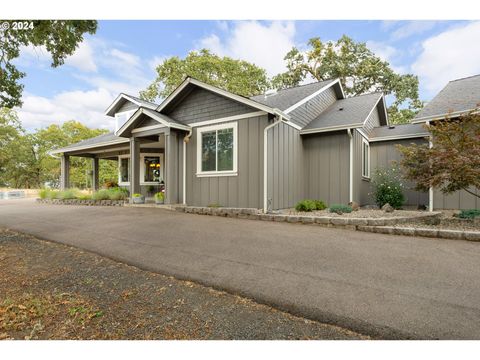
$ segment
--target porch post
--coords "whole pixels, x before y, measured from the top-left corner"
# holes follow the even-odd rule
[[[96,191],[99,189],[99,159],[97,158],[92,158],[92,188],[95,192]]]
[[[130,140],[130,196],[131,202],[134,193],[140,193],[140,142],[138,138],[131,137]]]
[[[165,204],[177,204],[179,201],[179,193],[178,189],[179,185],[178,177],[179,173],[179,165],[180,167],[179,158],[178,139],[177,132],[171,129],[168,133],[165,134],[165,168],[166,172],[165,179]]]
[[[69,180],[70,160],[70,156],[65,154],[61,156],[61,167],[60,186],[60,190],[64,190],[70,187]]]

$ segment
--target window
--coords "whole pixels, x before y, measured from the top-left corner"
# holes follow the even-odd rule
[[[368,178],[370,178],[370,150],[369,143],[364,139],[362,139],[362,176]]]
[[[237,167],[237,123],[228,123],[226,124],[211,126],[198,129],[197,160],[197,175],[201,176],[236,175]]]
[[[144,172],[143,181],[146,182],[160,182],[160,157],[158,156],[145,156],[144,159],[143,163],[144,167]]]
[[[129,178],[130,169],[129,158],[127,157],[122,157],[118,160],[120,160],[119,169],[119,184],[125,184],[129,183],[130,176]]]

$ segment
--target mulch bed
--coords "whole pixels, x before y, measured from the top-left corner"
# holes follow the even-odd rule
[[[27,235],[0,229],[0,339],[367,339],[368,337],[334,326],[323,324],[294,316],[244,298],[188,282],[146,271],[68,246],[39,240]]]

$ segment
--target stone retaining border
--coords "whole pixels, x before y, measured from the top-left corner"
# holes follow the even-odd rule
[[[397,235],[416,236],[438,238],[458,240],[480,241],[480,231],[469,231],[453,230],[443,229],[421,228],[404,227],[382,226],[358,226],[357,230],[361,231],[377,233]]]
[[[124,206],[126,200],[91,200],[69,199],[36,199],[37,202],[40,203],[60,205],[75,205],[96,206]]]

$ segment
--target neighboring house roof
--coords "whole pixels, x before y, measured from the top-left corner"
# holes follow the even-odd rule
[[[129,142],[129,138],[122,138],[117,136],[112,132],[100,135],[96,137],[84,140],[74,144],[68,145],[68,146],[50,151],[50,154],[54,154],[85,149],[100,147],[119,143]]]
[[[310,133],[339,130],[349,128],[362,127],[371,113],[383,98],[383,93],[372,93],[338,100],[328,108],[301,130],[302,133]]]
[[[255,101],[263,104],[273,108],[277,108],[284,111],[309,96],[333,83],[336,80],[325,80],[327,81],[322,81],[308,84],[286,89],[280,90],[275,93],[271,94],[264,94],[251,97],[249,98]]]
[[[115,114],[118,110],[126,101],[130,101],[138,106],[143,106],[152,109],[156,109],[159,105],[152,102],[146,101],[135,96],[129,95],[124,93],[120,93],[117,97],[107,109],[105,112],[105,115],[110,116],[114,116]]]
[[[369,139],[371,142],[403,139],[423,137],[429,136],[427,130],[423,128],[423,124],[402,124],[400,125],[375,127],[370,134]]]
[[[412,122],[424,122],[430,120],[435,120],[442,119],[448,116],[456,116],[474,110],[480,106],[480,74],[474,76],[450,81],[417,115]]]

